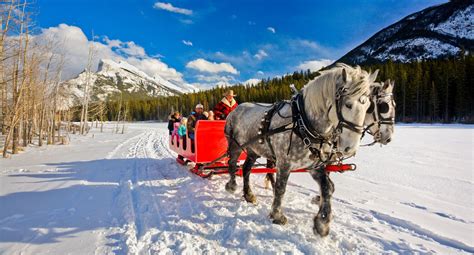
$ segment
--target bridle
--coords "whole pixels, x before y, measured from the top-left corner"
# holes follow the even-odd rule
[[[382,92],[378,93],[378,88],[371,97],[371,105],[367,111],[367,113],[372,114],[373,120],[374,120],[371,124],[364,128],[361,138],[362,139],[366,133],[367,133],[375,137],[380,130],[382,125],[394,125],[396,120],[392,117],[384,117],[381,115],[387,113],[390,109],[389,102],[379,102],[383,99],[388,97],[392,107],[395,107],[393,93],[386,93]],[[380,142],[375,139],[372,143],[360,146],[370,146],[378,142]],[[377,132],[373,133],[370,129],[376,125],[377,127]]]
[[[341,133],[343,128],[346,128],[353,132],[360,134],[362,134],[363,133],[365,129],[363,125],[359,125],[355,124],[352,122],[347,120],[343,117],[341,104],[343,103],[343,98],[347,89],[345,88],[341,88],[337,90],[336,95],[336,109],[338,121],[338,125],[336,127],[336,132]]]

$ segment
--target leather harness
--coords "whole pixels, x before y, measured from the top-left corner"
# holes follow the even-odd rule
[[[293,133],[295,133],[303,142],[306,147],[310,150],[312,154],[316,156],[321,160],[320,149],[324,143],[332,147],[336,142],[336,138],[342,133],[342,129],[346,128],[361,135],[364,131],[364,127],[355,124],[344,119],[342,112],[342,100],[345,90],[340,88],[336,93],[336,108],[338,123],[336,127],[330,135],[328,136],[321,134],[312,127],[305,110],[303,94],[295,91],[294,95],[290,101],[281,101],[273,105],[269,110],[265,112],[264,118],[262,119],[258,135],[258,141],[262,144],[265,140],[271,151],[272,156],[275,160],[275,155],[273,145],[271,144],[270,137],[275,134],[291,130],[290,141],[288,149],[288,154],[291,147]],[[292,123],[290,123],[274,129],[270,129],[271,121],[274,115],[280,111],[285,104],[290,104],[292,111]],[[328,115],[332,107],[331,105],[328,110]],[[292,124],[291,129],[289,126]]]

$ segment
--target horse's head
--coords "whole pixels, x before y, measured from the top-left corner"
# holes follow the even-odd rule
[[[359,67],[353,68],[342,64],[341,74],[336,83],[336,113],[337,119],[331,121],[337,125],[338,137],[336,150],[340,155],[347,156],[353,156],[360,145],[360,139],[364,128],[363,127],[367,111],[370,106],[370,96],[371,94],[370,85],[374,83],[378,73],[378,70],[373,73],[369,73],[363,70]]]
[[[393,95],[394,81],[388,80],[382,83],[374,83],[372,87],[372,91],[371,104],[369,108],[365,119],[364,124],[369,127],[369,132],[374,136],[374,141],[385,145],[390,142],[394,131],[395,110],[396,104]]]

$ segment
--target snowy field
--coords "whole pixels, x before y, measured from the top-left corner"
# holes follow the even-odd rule
[[[263,176],[255,175],[251,177],[258,200],[258,205],[249,204],[241,199],[241,180],[238,194],[229,194],[223,189],[228,176],[218,176],[210,180],[201,179],[175,163],[175,154],[169,150],[166,125],[162,123],[138,123],[129,125],[126,134],[100,133],[94,129],[87,137],[73,136],[70,145],[29,148],[22,154],[6,160],[0,158],[0,254],[163,254],[268,253],[312,254],[379,253],[428,253],[453,254],[474,253],[474,205],[473,152],[474,126],[450,125],[397,125],[393,142],[383,147],[376,146],[361,148],[353,162],[358,164],[358,171],[341,174],[331,174],[336,188],[333,200],[334,216],[329,237],[323,238],[313,235],[312,220],[318,209],[310,200],[318,194],[318,186],[307,173],[292,174],[284,201],[284,211],[289,220],[286,226],[273,225],[268,218],[272,199],[272,191],[264,189]]]

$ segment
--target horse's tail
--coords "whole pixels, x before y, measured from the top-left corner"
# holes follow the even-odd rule
[[[225,136],[228,138],[232,137],[233,135],[232,120],[229,118],[227,118],[224,130]]]

